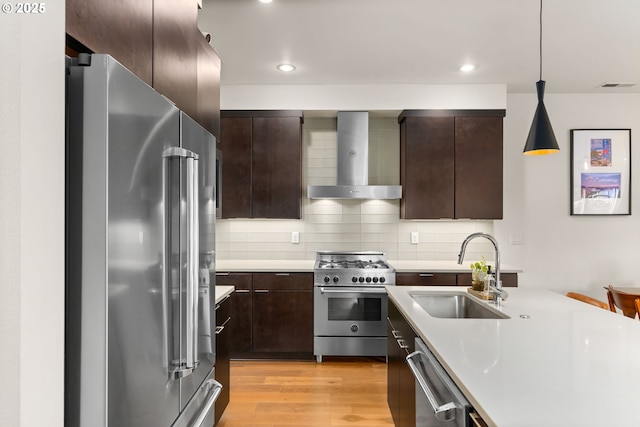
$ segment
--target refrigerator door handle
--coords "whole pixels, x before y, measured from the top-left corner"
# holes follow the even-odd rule
[[[198,174],[198,154],[180,147],[170,147],[163,152],[163,187],[164,207],[163,246],[164,250],[163,263],[163,314],[164,318],[163,333],[165,358],[164,362],[168,370],[169,375],[174,378],[181,378],[191,374],[198,365],[198,331],[199,269]],[[184,210],[184,220],[186,237],[185,260],[185,310],[181,312],[184,318],[178,319],[173,312],[173,280],[171,244],[172,227],[171,168],[172,160],[177,160],[186,173],[186,202]],[[185,347],[178,357],[175,349],[176,341],[174,322],[185,326]]]
[[[206,401],[197,417],[190,427],[202,427],[203,423],[219,396],[222,390],[223,386],[218,382],[212,379],[211,379],[206,382],[205,386],[210,388],[208,391],[209,395]]]
[[[186,253],[187,276],[186,291],[186,352],[186,368],[192,372],[198,366],[198,316],[199,294],[199,236],[198,203],[199,199],[198,188],[198,156],[194,153],[188,152],[193,155],[186,159],[187,177],[186,187],[187,192],[186,217],[187,248]]]

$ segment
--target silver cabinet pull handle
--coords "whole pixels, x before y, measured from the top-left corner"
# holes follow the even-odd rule
[[[430,273],[421,273],[420,272],[419,277],[434,277],[434,274]]]
[[[391,332],[393,336],[393,337],[397,339],[402,337],[399,331],[395,330],[392,330]]]
[[[289,273],[277,273],[274,275],[279,276],[288,276],[291,274]]]
[[[452,402],[446,403],[441,405],[437,401],[432,391],[416,365],[414,358],[422,356],[427,357],[422,351],[415,351],[406,357],[407,363],[420,387],[426,396],[434,412],[435,417],[440,421],[447,421],[455,419],[455,413],[456,405]]]
[[[269,293],[269,290],[267,289],[257,289],[253,291],[256,293]]]
[[[238,293],[250,293],[250,290],[244,289],[237,289],[233,292]]]

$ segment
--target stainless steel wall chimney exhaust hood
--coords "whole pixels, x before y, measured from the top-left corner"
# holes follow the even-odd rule
[[[402,197],[402,188],[398,185],[368,185],[368,112],[348,112],[342,111],[337,113],[337,143],[338,149],[337,158],[338,162],[337,179],[337,185],[328,186],[324,185],[310,185],[307,192],[309,198],[354,199],[398,199]]]

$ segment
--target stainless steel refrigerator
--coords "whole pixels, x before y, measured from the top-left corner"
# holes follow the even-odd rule
[[[67,61],[67,252],[65,426],[116,427],[213,426],[214,404],[222,386],[214,380],[215,350],[215,284],[209,281],[215,270],[215,137],[110,56],[94,54]]]

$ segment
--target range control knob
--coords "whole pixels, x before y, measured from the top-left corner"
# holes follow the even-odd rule
[[[367,277],[366,280],[367,283],[371,283],[372,279],[371,277]]]
[[[365,277],[359,277],[359,279],[358,279],[360,283],[363,283],[365,279],[363,278]]]
[[[380,277],[379,282],[381,283],[383,283],[387,280],[383,277]]]
[[[334,276],[333,278],[333,282],[335,283],[339,282],[339,278],[338,276]]]
[[[352,326],[351,324],[351,331],[355,333],[356,332],[358,332],[359,328],[357,324],[353,324]]]
[[[379,281],[378,277],[373,277],[373,281],[374,283],[378,283],[378,279]]]
[[[353,276],[351,280],[352,280],[353,284],[354,283],[358,282],[358,278],[355,276]]]
[[[327,283],[331,280],[330,279],[329,276],[325,276],[324,278],[324,282]]]

